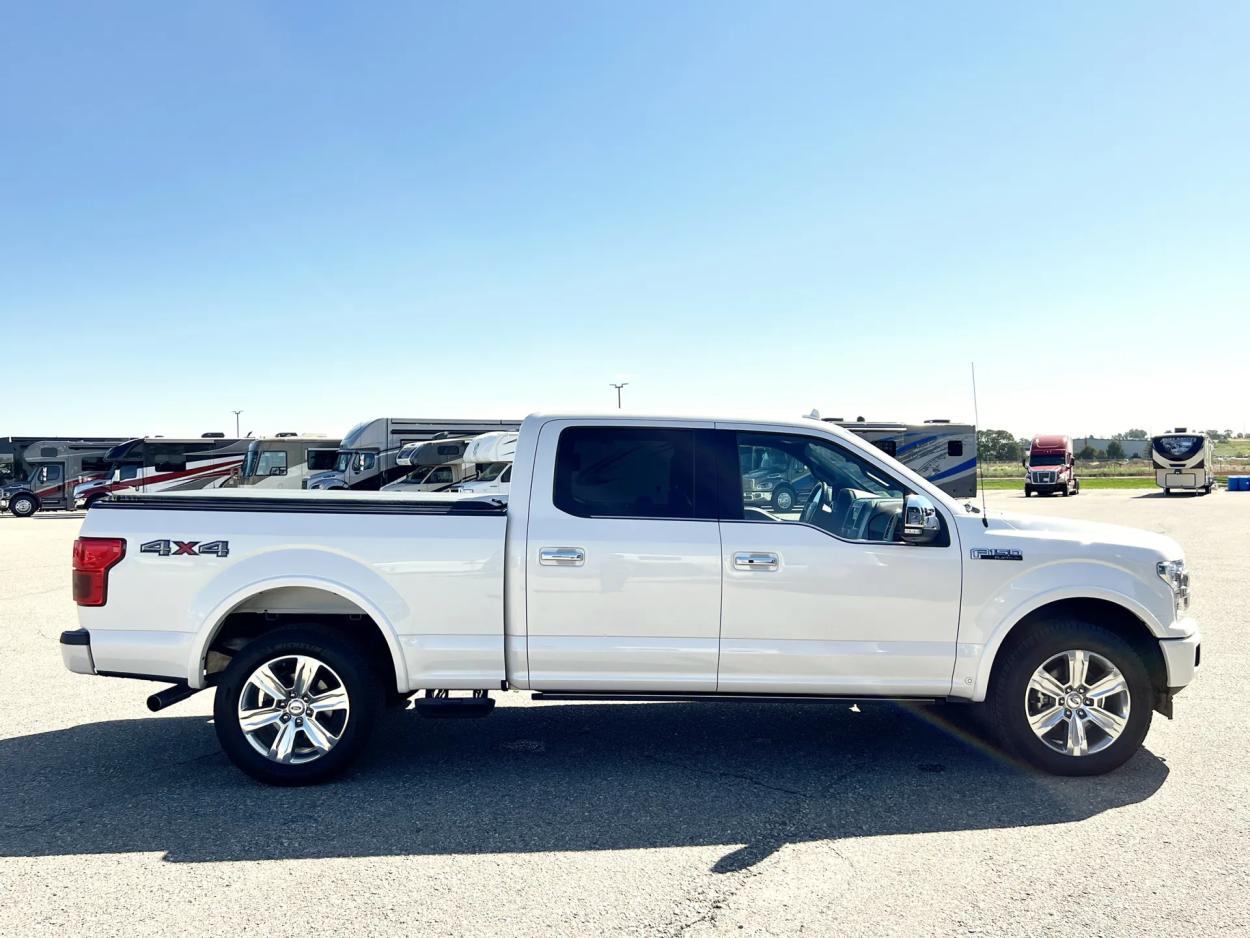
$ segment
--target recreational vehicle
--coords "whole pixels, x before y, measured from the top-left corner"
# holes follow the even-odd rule
[[[249,441],[241,473],[234,477],[237,487],[253,487],[287,489],[307,488],[310,476],[317,471],[332,468],[340,441],[319,436],[303,436],[292,433],[281,433],[274,436],[253,438]]]
[[[1156,471],[1156,482],[1169,496],[1174,490],[1211,492],[1215,482],[1213,471],[1214,448],[1211,439],[1204,433],[1181,428],[1152,437],[1152,456]]]
[[[29,444],[21,454],[21,463],[26,469],[24,477],[0,486],[0,511],[8,510],[18,517],[27,517],[40,510],[68,509],[73,507],[73,493],[76,485],[107,477],[110,467],[105,457],[109,447],[103,444],[74,441],[43,440]]]
[[[0,485],[28,480],[32,466],[26,459],[27,452],[33,452],[36,458],[41,450],[61,444],[72,444],[99,449],[107,449],[119,443],[124,442],[124,438],[110,437],[64,436],[50,435],[46,436],[0,437]],[[32,450],[32,444],[40,445]]]
[[[108,478],[78,485],[73,492],[76,507],[87,508],[103,497],[119,492],[141,494],[218,488],[241,469],[251,440],[225,437],[220,434],[206,434],[198,439],[172,439],[157,437],[130,440],[107,451],[105,458],[113,470]]]
[[[460,437],[477,435],[493,431],[519,429],[520,420],[423,419],[377,418],[356,426],[343,437],[333,471],[318,474],[309,481],[309,489],[343,489],[376,490],[410,472],[410,466],[399,465],[398,456],[405,444],[430,440],[439,437]]]
[[[405,444],[398,453],[397,464],[409,468],[408,473],[381,487],[383,491],[403,491],[408,492],[441,491],[476,474],[476,467],[462,460],[472,438],[457,438],[440,438],[423,442]]]
[[[861,418],[851,422],[836,417],[824,419],[860,436],[955,498],[968,498],[976,495],[977,448],[975,427],[968,424],[957,424],[945,419],[928,420],[919,425],[885,421],[867,421]]]
[[[472,440],[465,451],[464,461],[478,468],[475,476],[453,487],[451,491],[485,494],[508,495],[518,436],[516,432],[502,431],[484,434]]]

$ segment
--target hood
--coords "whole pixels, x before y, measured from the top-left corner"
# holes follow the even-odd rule
[[[1017,531],[1025,535],[1038,535],[1050,540],[1076,545],[1131,548],[1158,554],[1160,559],[1180,559],[1185,555],[1179,544],[1173,539],[1164,535],[1132,527],[1016,513],[991,513],[988,517],[990,530]]]
[[[1026,466],[1028,472],[1060,471],[1067,469],[1066,465],[1035,465],[1031,463]]]

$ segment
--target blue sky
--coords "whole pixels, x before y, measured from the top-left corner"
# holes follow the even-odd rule
[[[7,5],[0,34],[0,308],[7,392],[0,433],[173,434],[232,428],[231,408],[244,408],[243,430],[340,432],[367,416],[503,416],[615,406],[610,381],[625,377],[627,407],[651,411],[846,415],[897,419],[972,418],[967,363],[977,360],[982,423],[1019,432],[1098,433],[1184,424],[1250,431],[1246,386],[1250,324],[1250,5],[1161,3],[981,4],[537,3]]]

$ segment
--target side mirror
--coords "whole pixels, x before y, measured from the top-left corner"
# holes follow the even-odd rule
[[[928,497],[918,494],[909,494],[904,498],[903,513],[904,522],[902,538],[903,542],[913,544],[928,544],[937,539],[941,532],[941,521],[936,508]]]

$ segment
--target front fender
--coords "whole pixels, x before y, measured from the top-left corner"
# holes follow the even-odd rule
[[[1141,620],[1155,636],[1170,636],[1170,622],[1164,622],[1158,611],[1163,598],[1153,585],[1123,567],[1111,563],[1085,560],[1072,562],[1056,562],[1039,565],[990,588],[976,582],[978,563],[994,569],[1005,565],[1000,562],[972,562],[966,586],[952,693],[976,701],[985,699],[995,658],[1008,634],[1026,617],[1044,607],[1060,601],[1077,599],[1106,601],[1122,607]]]
[[[190,649],[186,672],[191,687],[205,687],[204,664],[209,645],[227,616],[242,603],[264,591],[286,587],[306,587],[331,593],[353,604],[376,623],[386,642],[394,669],[397,689],[407,689],[408,672],[394,623],[407,620],[410,614],[407,603],[385,580],[365,565],[343,555],[319,550],[283,550],[268,552],[251,557],[221,572],[202,589],[192,604],[191,621],[198,623]],[[314,574],[290,576],[290,569],[313,570]]]

